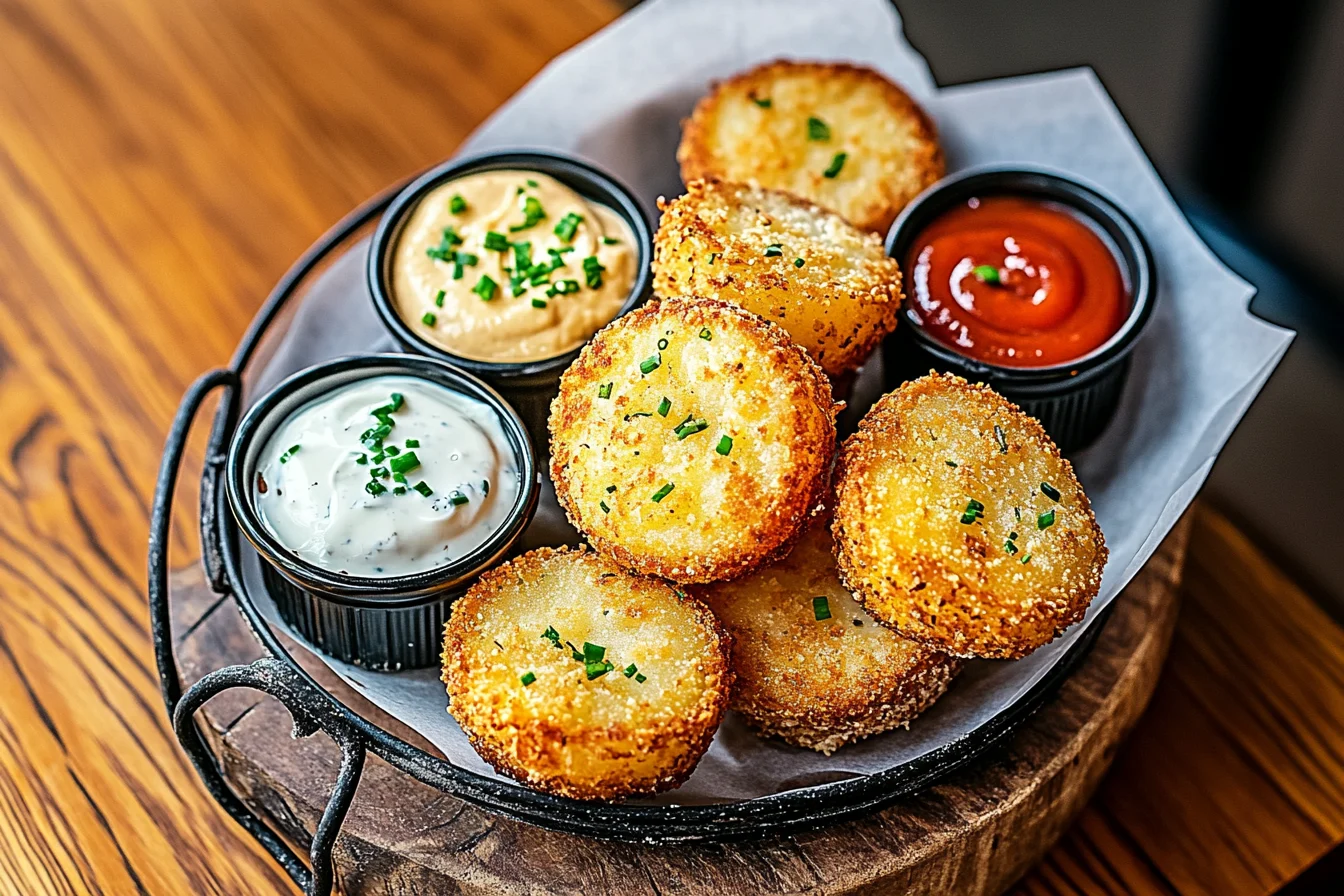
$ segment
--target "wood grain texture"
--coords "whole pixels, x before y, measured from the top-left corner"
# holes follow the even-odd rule
[[[1086,800],[1147,702],[1160,671],[1177,615],[1176,589],[1189,525],[1183,521],[1120,598],[1090,654],[1053,700],[987,757],[922,793],[867,817],[809,832],[745,843],[664,848],[594,842],[541,830],[494,816],[417,783],[377,761],[370,764],[336,854],[338,874],[349,892],[373,896],[403,896],[422,892],[582,894],[588,896],[801,893],[997,894],[1040,857]],[[248,694],[235,702],[209,704],[202,712],[211,742],[236,789],[292,841],[307,842],[325,805],[341,756],[326,739],[291,741],[286,712],[276,701]],[[233,603],[220,604],[193,568],[179,577],[177,609],[184,679],[257,656],[257,649]],[[400,727],[364,702],[318,662],[309,667],[321,682],[383,727]]]
[[[554,55],[610,20],[616,9],[602,0],[543,3],[526,0],[191,0],[0,0],[0,481],[0,894],[261,894],[293,892],[285,878],[207,798],[168,732],[153,670],[143,596],[147,505],[164,433],[183,389],[198,372],[225,361],[267,290],[301,250],[345,211],[386,184],[445,157],[474,126]],[[1340,837],[1342,635],[1221,520],[1197,518],[1185,607],[1170,666],[1147,717],[1079,822],[1022,885],[1023,892],[1257,893],[1285,878]],[[196,553],[191,488],[179,500],[175,562],[188,563]],[[802,858],[781,852],[758,872],[769,879],[807,879]]]

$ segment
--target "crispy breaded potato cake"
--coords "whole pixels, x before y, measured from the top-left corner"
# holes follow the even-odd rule
[[[705,605],[660,581],[626,573],[597,553],[583,549],[537,549],[489,571],[453,607],[444,635],[443,676],[450,698],[449,709],[481,756],[497,770],[543,791],[580,799],[609,799],[664,790],[683,783],[708,747],[726,709],[732,680],[728,637]]]
[[[902,295],[898,261],[887,256],[879,238],[859,230],[835,214],[785,192],[714,180],[689,182],[686,195],[659,205],[664,214],[654,239],[654,289],[660,296],[706,295],[734,302],[781,325],[833,377],[857,369],[871,354],[881,339],[896,327]]]
[[[992,390],[950,375],[932,374],[907,383],[875,404],[842,448],[836,472],[835,541],[841,576],[875,618],[904,635],[959,656],[1015,658],[1027,655],[1081,619],[1098,591],[1107,554],[1101,530],[1073,471],[1039,423]]]
[[[873,69],[844,64],[782,60],[764,64],[717,84],[698,103],[684,127],[677,155],[684,182],[712,176],[786,190],[836,211],[858,227],[884,235],[905,205],[944,174],[945,162],[932,121],[901,88]]]
[[[836,407],[824,372],[779,327],[735,305],[713,300],[681,298],[651,303],[600,330],[562,377],[559,392],[550,409],[551,475],[562,507],[591,544],[627,568],[681,582],[707,582],[741,575],[785,551],[820,504],[834,454]]]
[[[826,520],[812,524],[788,556],[741,579],[696,589],[733,637],[732,657],[736,678],[731,705],[764,734],[828,754],[844,744],[905,725],[942,695],[962,663],[946,654],[903,637],[876,623],[840,582]]]

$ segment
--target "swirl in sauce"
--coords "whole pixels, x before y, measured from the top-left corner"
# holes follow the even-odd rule
[[[990,196],[971,200],[940,215],[915,240],[905,265],[911,274],[910,316],[930,335],[964,356],[1001,366],[1027,368],[1069,363],[1100,347],[1120,329],[1131,307],[1125,282],[1112,250],[1088,225],[1063,207],[1022,197]]]

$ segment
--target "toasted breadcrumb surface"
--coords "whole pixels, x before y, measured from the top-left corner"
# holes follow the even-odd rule
[[[833,377],[858,369],[871,354],[881,339],[896,327],[902,295],[902,277],[897,261],[887,256],[880,240],[811,202],[780,191],[711,179],[689,182],[685,195],[659,204],[664,213],[654,239],[654,289],[661,296],[703,295],[734,302],[782,326]]]
[[[731,706],[765,735],[828,754],[845,744],[908,724],[945,692],[962,661],[899,635],[876,622],[840,583],[826,519],[813,523],[788,556],[741,579],[696,589],[733,637],[733,665],[736,675]]]
[[[682,298],[651,303],[602,329],[561,378],[560,390],[550,409],[551,474],[560,504],[593,546],[627,568],[679,582],[704,582],[740,576],[784,552],[819,507],[835,452],[835,405],[826,375],[781,328],[729,302]]]
[[[848,64],[779,60],[755,67],[717,84],[698,103],[684,127],[677,155],[684,183],[707,177],[754,183],[788,191],[836,211],[860,228],[884,235],[899,213],[917,194],[944,175],[945,161],[932,120],[904,90],[873,69]],[[838,153],[845,153],[838,171],[833,171]]]
[[[666,790],[683,782],[708,747],[726,709],[733,676],[729,664],[730,639],[704,604],[664,582],[630,574],[588,549],[538,549],[489,571],[454,605],[444,635],[443,676],[449,695],[449,709],[481,756],[497,770],[543,791],[580,799],[611,799]],[[590,679],[588,666],[573,656],[587,644],[600,646],[612,669]]]
[[[1091,507],[1071,467],[1036,420],[987,387],[949,375],[932,374],[907,383],[878,401],[842,447],[836,471],[835,542],[841,577],[875,618],[903,635],[961,657],[1017,658],[1028,655],[1080,620],[1099,589],[1108,552]]]

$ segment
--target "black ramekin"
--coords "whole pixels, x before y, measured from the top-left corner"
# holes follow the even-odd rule
[[[228,503],[241,529],[261,557],[263,577],[283,619],[323,652],[342,660],[378,670],[428,667],[438,664],[442,628],[451,602],[509,551],[530,522],[537,506],[540,484],[534,449],[521,419],[495,391],[471,375],[435,359],[400,354],[376,354],[340,358],[298,372],[258,399],[240,423],[230,445],[225,474]],[[273,431],[300,407],[346,383],[382,375],[406,375],[425,379],[483,402],[499,413],[503,430],[516,456],[520,479],[518,496],[504,524],[484,543],[465,556],[445,566],[416,574],[382,578],[344,575],[307,562],[286,548],[264,523],[254,504],[252,487],[260,455]]]
[[[1157,296],[1154,264],[1150,247],[1132,220],[1116,204],[1089,187],[1045,170],[994,167],[973,169],[945,178],[929,188],[904,209],[887,236],[886,251],[905,268],[912,243],[937,216],[975,196],[1008,195],[1037,199],[1070,209],[1099,235],[1115,255],[1132,307],[1120,329],[1101,347],[1065,364],[1035,368],[1002,367],[966,357],[926,333],[910,312],[907,300],[901,324],[883,344],[884,372],[888,389],[934,370],[954,373],[974,382],[984,382],[1039,420],[1063,453],[1086,447],[1101,433],[1117,407],[1130,366],[1130,354],[1150,316]]]
[[[557,394],[560,375],[577,357],[582,347],[543,360],[522,362],[493,362],[463,357],[424,339],[402,320],[392,299],[392,267],[396,245],[411,213],[426,194],[446,182],[474,173],[511,169],[535,171],[549,175],[587,199],[605,206],[620,214],[629,225],[637,243],[636,276],[627,299],[617,313],[616,318],[641,305],[651,294],[652,237],[650,223],[631,192],[604,172],[574,158],[542,150],[506,150],[452,160],[435,167],[406,187],[387,208],[372,239],[367,268],[368,287],[378,313],[391,334],[405,350],[438,358],[477,375],[498,390],[517,409],[541,451],[547,446],[547,419],[551,399]]]

